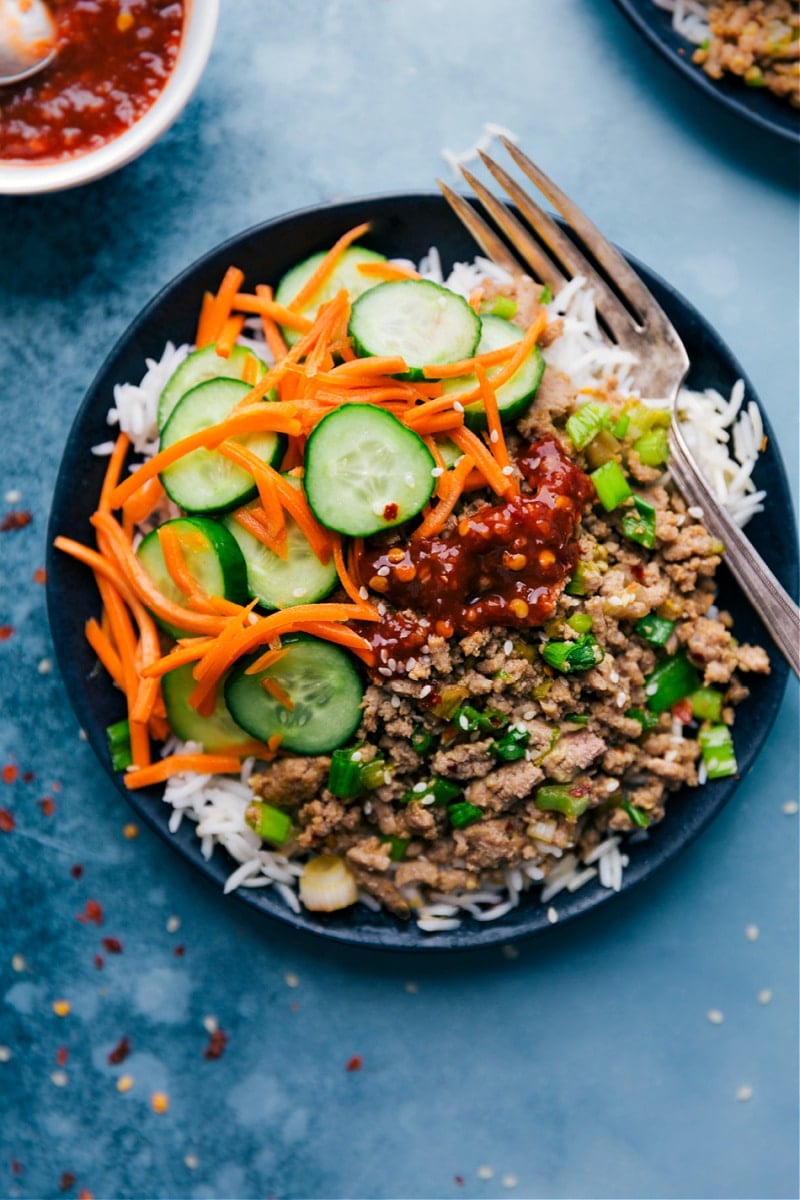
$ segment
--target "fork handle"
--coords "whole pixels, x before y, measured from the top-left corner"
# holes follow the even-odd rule
[[[705,526],[725,543],[725,562],[734,576],[753,601],[768,632],[796,675],[800,678],[800,610],[744,534],[714,497],[703,479],[679,429],[674,421],[670,430],[670,471],[686,500],[701,509]]]

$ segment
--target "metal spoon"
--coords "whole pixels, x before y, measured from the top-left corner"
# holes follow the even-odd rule
[[[57,32],[55,22],[49,9],[43,0],[0,0],[0,87],[17,83],[37,73],[49,64],[55,56]]]

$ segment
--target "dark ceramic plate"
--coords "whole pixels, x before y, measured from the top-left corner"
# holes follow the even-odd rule
[[[655,6],[652,0],[615,0],[618,6],[644,38],[692,83],[737,116],[796,144],[800,141],[800,110],[794,108],[786,101],[781,101],[765,89],[747,87],[741,80],[727,75],[718,81],[711,79],[702,69],[690,60],[694,46],[676,33],[672,26],[672,14]]]
[[[72,427],[58,477],[50,521],[49,544],[58,533],[90,542],[88,519],[96,504],[105,463],[90,453],[91,446],[108,438],[106,418],[115,382],[141,379],[147,357],[159,357],[166,341],[192,341],[200,298],[205,290],[215,288],[229,263],[240,265],[250,281],[276,282],[287,268],[319,249],[327,248],[345,229],[367,219],[373,223],[369,243],[387,254],[418,259],[436,244],[446,264],[474,257],[475,249],[440,195],[404,195],[357,200],[288,215],[244,233],[200,259],[156,297],[114,347],[91,387]],[[189,821],[173,836],[167,828],[170,810],[161,802],[161,788],[129,793],[111,770],[103,731],[124,715],[120,695],[97,665],[82,633],[87,616],[98,613],[98,598],[90,573],[71,559],[51,550],[48,559],[48,611],[60,667],[77,716],[102,764],[135,811],[220,888],[234,864],[221,850],[206,863]],[[273,891],[240,889],[236,894],[245,904],[295,927],[343,942],[399,950],[439,950],[486,946],[551,928],[533,890],[519,907],[494,923],[480,924],[467,918],[458,930],[430,936],[387,915],[358,906],[337,916],[294,915]],[[726,779],[672,798],[667,816],[646,841],[632,847],[623,885],[626,890],[645,878],[689,843],[733,796],[738,780]],[[644,267],[634,264],[673,320],[691,355],[693,383],[726,391],[744,372],[714,332],[688,303]],[[787,527],[792,512],[787,480],[773,436],[757,469],[756,484],[769,489],[770,512],[754,519],[749,530],[763,556],[789,589],[795,586],[797,563],[796,541]],[[772,653],[773,674],[756,680],[737,727],[736,748],[742,775],[749,772],[776,715],[788,674],[784,662]],[[723,574],[720,599],[734,613],[738,637],[769,644],[756,612],[739,588]],[[593,883],[572,895],[562,894],[555,902],[562,922],[609,900],[613,894]]]

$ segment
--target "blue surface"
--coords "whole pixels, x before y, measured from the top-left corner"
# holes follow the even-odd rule
[[[57,1197],[63,1171],[96,1197],[726,1197],[797,1196],[797,817],[782,810],[798,793],[797,689],[793,684],[757,768],[706,835],[652,881],[577,923],[505,954],[419,960],[341,951],[259,921],[216,893],[143,827],[132,841],[121,832],[131,817],[83,743],[55,672],[37,570],[44,562],[44,529],[56,468],[75,409],[109,347],[149,297],[194,257],[243,227],[292,208],[351,195],[428,187],[444,170],[440,148],[466,149],[489,120],[507,126],[609,234],[676,285],[710,319],[746,366],[778,432],[791,479],[797,480],[797,291],[796,157],[692,90],[643,44],[615,8],[582,0],[343,0],[288,6],[265,0],[227,0],[212,61],[193,103],[160,144],[121,173],[77,193],[0,202],[0,375],[5,422],[0,447],[0,511],[30,509],[32,524],[0,535],[0,623],[16,629],[0,646],[0,764],[17,763],[21,779],[0,785],[0,807],[14,812],[16,829],[0,836],[0,1194]],[[230,1039],[222,1059],[206,1062],[204,1018],[214,1015]],[[103,928],[75,920],[91,897],[104,906]],[[108,1065],[107,1054],[126,1035],[133,1053],[121,1067]],[[153,1091],[169,1094],[168,1113],[150,1111]],[[121,955],[101,948],[104,935],[121,939]],[[60,997],[72,1005],[63,1019],[51,1007]],[[134,1081],[125,1095],[115,1085],[124,1073]],[[56,803],[49,817],[37,803],[47,795]]]

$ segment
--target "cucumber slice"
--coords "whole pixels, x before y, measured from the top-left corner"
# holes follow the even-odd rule
[[[364,293],[353,305],[348,329],[358,353],[363,356],[401,355],[409,366],[408,377],[419,377],[421,367],[459,361],[474,354],[481,335],[481,320],[462,297],[430,281],[418,280],[404,280],[383,283]]]
[[[166,522],[177,534],[187,567],[199,586],[207,595],[221,597],[238,604],[246,604],[248,596],[246,564],[237,542],[222,524],[207,518],[183,517]],[[163,596],[177,604],[186,604],[186,598],[172,579],[165,565],[158,529],[154,529],[144,537],[137,550],[137,557]],[[174,636],[184,636],[185,632],[157,618],[159,624]]]
[[[314,603],[328,595],[336,585],[338,577],[333,558],[326,565],[320,562],[300,528],[290,516],[286,513],[287,545],[287,559],[281,558],[249,532],[241,527],[231,514],[224,519],[225,527],[236,540],[244,558],[250,595],[268,609],[282,609],[300,604]],[[299,490],[303,487],[299,480],[289,474],[286,479]]]
[[[362,247],[350,246],[342,254],[334,270],[309,304],[302,311],[301,315],[313,320],[320,306],[331,299],[343,288],[347,290],[352,302],[367,290],[377,286],[379,281],[358,271],[359,263],[386,262],[385,256]],[[276,302],[288,306],[323,260],[326,252],[322,251],[299,263],[282,278],[275,293]],[[292,345],[302,336],[298,331],[283,326],[282,331],[288,344]]]
[[[241,380],[248,358],[255,358],[257,365],[257,377],[261,378],[268,369],[265,363],[245,347],[234,346],[228,358],[217,355],[215,345],[208,345],[189,354],[168,380],[159,398],[157,421],[159,433],[163,430],[175,407],[187,392],[200,384],[216,378],[232,378]]]
[[[387,411],[364,404],[345,404],[324,417],[309,437],[306,448],[304,483],[309,504],[317,519],[327,527],[350,536],[368,536],[407,521],[424,507],[433,492],[435,461],[422,439]]]
[[[191,513],[207,513],[220,512],[245,503],[255,495],[256,489],[252,475],[216,451],[197,449],[161,472],[160,478],[167,493],[181,508]],[[192,389],[179,401],[161,434],[160,449],[165,449],[184,438],[223,421],[234,407],[251,389],[245,382],[225,378],[211,380]],[[278,465],[283,457],[285,441],[279,434],[266,432],[250,434],[236,439],[270,465]]]
[[[231,671],[225,689],[225,700],[233,719],[253,736],[263,741],[279,734],[281,748],[295,753],[312,755],[328,752],[344,744],[351,736],[361,721],[364,686],[359,672],[347,652],[335,645],[306,635],[295,635],[281,640],[288,652],[270,668],[252,675],[245,674],[246,668],[258,655],[253,655],[241,660]],[[266,690],[261,682],[266,678],[273,679],[286,694],[294,707],[288,708]]]
[[[511,378],[496,391],[499,414],[503,422],[510,422],[522,416],[530,406],[536,394],[545,366],[544,360],[538,347],[534,347]],[[482,332],[476,353],[484,353],[504,347],[521,340],[524,335],[521,329],[503,318],[487,315],[482,318]],[[473,430],[486,429],[486,417],[482,401],[478,401],[465,408],[465,422]],[[478,381],[474,374],[443,381],[445,394],[457,394],[475,389]],[[490,379],[503,368],[499,366],[488,369],[487,374]]]
[[[201,716],[189,703],[188,699],[196,684],[192,673],[193,665],[187,664],[168,673],[162,678],[162,693],[170,726],[173,732],[183,741],[199,742],[207,753],[216,753],[247,741],[249,734],[235,723],[220,692],[214,711],[207,717]]]

